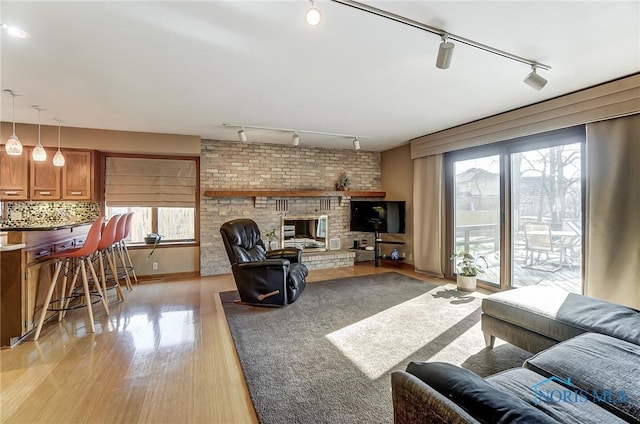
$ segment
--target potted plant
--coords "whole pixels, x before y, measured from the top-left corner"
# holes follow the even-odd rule
[[[162,236],[156,233],[149,233],[144,239],[145,243],[148,244],[153,244],[153,248],[149,254],[147,255],[147,259],[151,257],[160,241],[162,237]]]
[[[456,261],[455,265],[457,273],[457,288],[461,291],[473,291],[476,289],[477,277],[478,273],[481,273],[485,272],[482,264],[479,263],[480,259],[484,263],[484,267],[488,267],[488,264],[484,256],[479,256],[476,258],[468,252],[464,251],[461,251],[456,254],[452,255],[450,259]]]
[[[271,230],[265,233],[265,238],[266,237],[268,241],[267,244],[267,250],[277,249],[278,247],[277,241],[279,240],[279,239],[276,234],[276,229],[271,229]]]
[[[343,172],[339,180],[336,184],[336,190],[339,191],[343,191],[347,190],[350,185],[350,180],[346,173],[347,172]]]

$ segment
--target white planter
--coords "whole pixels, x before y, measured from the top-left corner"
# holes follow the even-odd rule
[[[476,286],[477,276],[464,276],[457,274],[457,289],[460,291],[464,291],[471,292],[476,290]]]

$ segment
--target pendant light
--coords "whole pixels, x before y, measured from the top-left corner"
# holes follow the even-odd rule
[[[65,165],[65,159],[60,149],[61,144],[60,139],[61,141],[60,132],[60,125],[63,121],[57,118],[53,119],[58,122],[58,149],[53,158],[53,165],[57,167],[61,167]]]
[[[22,155],[23,147],[20,141],[15,133],[15,97],[20,95],[9,89],[2,90],[12,95],[12,112],[13,130],[12,134],[7,141],[5,146],[5,150],[8,155],[13,155],[17,156]]]
[[[36,105],[30,106],[38,111],[38,143],[34,149],[32,153],[32,160],[40,162],[46,161],[47,155],[45,150],[41,143],[41,130],[40,119],[41,111],[46,110],[46,109]]]

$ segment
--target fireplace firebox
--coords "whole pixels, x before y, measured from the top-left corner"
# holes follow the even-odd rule
[[[281,244],[283,248],[288,247],[295,247],[307,251],[326,251],[328,247],[329,234],[328,233],[328,215],[322,215],[320,216],[283,216],[281,220]]]

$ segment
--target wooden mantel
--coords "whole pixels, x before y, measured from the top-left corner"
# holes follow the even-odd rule
[[[208,190],[204,192],[204,196],[213,198],[220,197],[337,197],[341,198],[350,197],[386,197],[386,191],[353,191],[349,190],[343,191],[302,190],[215,190]]]

